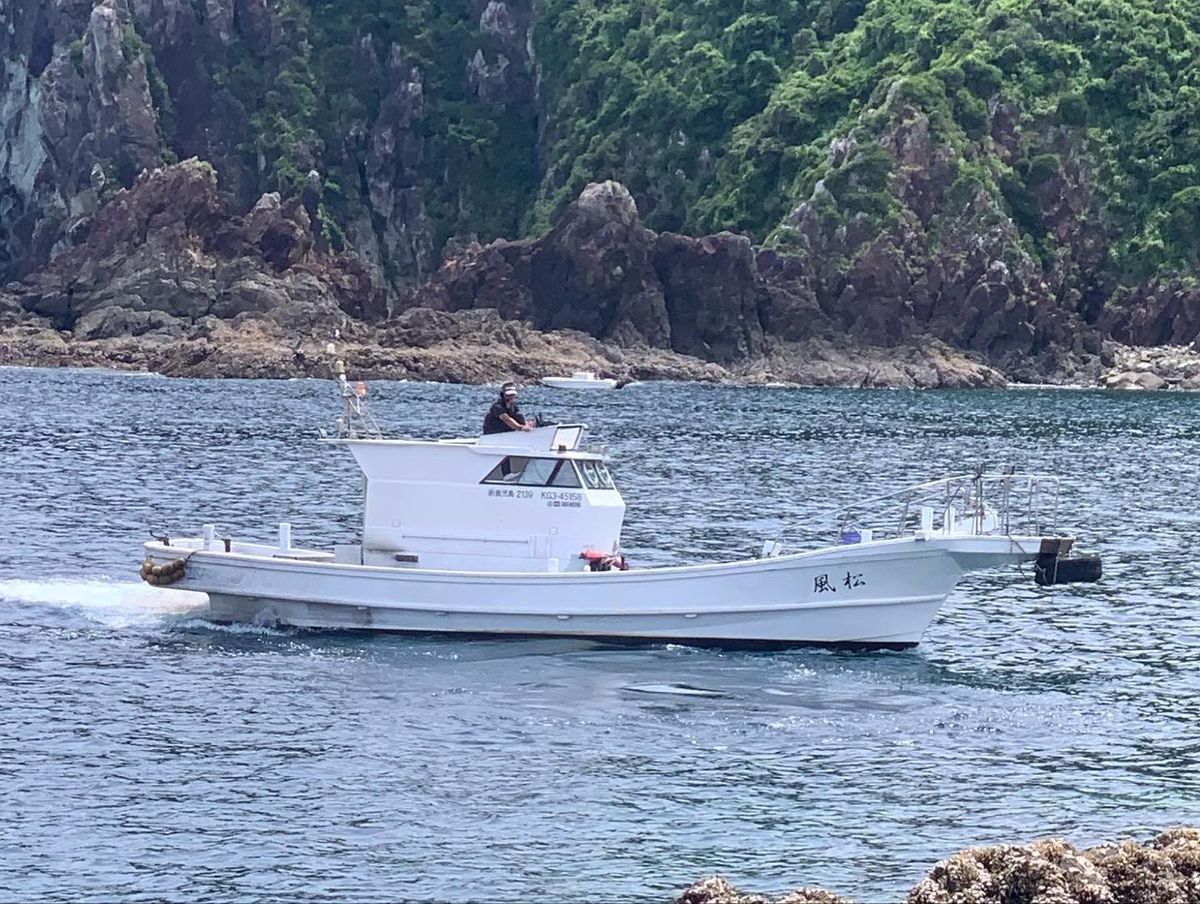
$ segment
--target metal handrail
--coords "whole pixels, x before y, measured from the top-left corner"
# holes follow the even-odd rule
[[[928,506],[941,511],[941,522],[944,529],[950,508],[954,506],[957,524],[975,534],[997,534],[1010,536],[1026,527],[1036,534],[1042,535],[1047,513],[1057,522],[1060,479],[1055,475],[1014,472],[986,473],[980,470],[974,473],[956,474],[866,498],[837,508],[809,520],[810,524],[834,524],[834,543],[842,543],[851,530],[869,529],[874,539],[905,536],[917,529],[912,523],[913,515]],[[781,549],[784,537],[781,533],[770,546]],[[1042,512],[1050,504],[1051,512]],[[1052,486],[1052,496],[1045,491]],[[804,531],[811,538],[814,531]]]
[[[1015,508],[1022,500],[1017,494],[1024,489],[1028,494],[1024,520],[1039,534],[1042,530],[1043,487],[1053,486],[1053,516],[1057,518],[1059,478],[1054,475],[1016,472],[990,473],[980,471],[972,474],[958,474],[868,498],[836,510],[831,514],[837,525],[837,535],[839,539],[849,526],[866,517],[879,517],[878,513],[865,511],[869,507],[888,507],[889,502],[902,508],[896,525],[895,536],[904,535],[913,506],[931,503],[936,496],[944,516],[951,506],[960,506],[962,515],[973,519],[972,532],[982,533],[989,513],[997,518],[997,529],[990,531],[1011,535],[1016,514]],[[996,496],[986,491],[989,487],[996,491]]]

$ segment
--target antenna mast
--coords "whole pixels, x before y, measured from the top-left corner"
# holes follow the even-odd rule
[[[341,358],[335,357],[332,367],[334,375],[339,387],[343,405],[342,413],[336,420],[337,434],[340,439],[380,439],[383,435],[368,408],[366,400],[367,386],[365,382],[359,381],[351,385],[347,378],[345,363]],[[331,356],[336,356],[336,345],[331,341],[326,347],[326,352]]]

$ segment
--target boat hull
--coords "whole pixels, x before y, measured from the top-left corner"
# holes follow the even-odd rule
[[[186,550],[186,565],[174,588],[202,591],[210,596],[207,617],[215,621],[289,625],[306,628],[364,630],[469,636],[541,636],[733,646],[836,645],[858,647],[906,647],[916,645],[964,570],[1034,558],[1039,537],[1020,542],[994,536],[965,539],[881,541],[794,555],[722,564],[589,573],[489,574],[359,566],[198,549],[149,543],[146,552],[156,561],[167,561]]]
[[[544,377],[542,381],[543,385],[551,388],[564,389],[612,389],[616,387],[618,381],[614,379],[605,379],[583,380],[567,378]]]

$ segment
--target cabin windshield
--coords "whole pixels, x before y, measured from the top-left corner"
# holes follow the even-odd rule
[[[498,463],[483,479],[482,483],[497,483],[533,486],[579,487],[581,483],[572,461],[568,459],[533,458],[521,456],[508,456]]]

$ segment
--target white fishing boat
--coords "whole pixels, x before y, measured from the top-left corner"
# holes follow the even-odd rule
[[[146,544],[142,575],[148,582],[208,593],[206,616],[214,621],[457,635],[546,636],[741,646],[821,644],[863,647],[915,646],[964,572],[1030,561],[1040,584],[1099,578],[1098,558],[1068,559],[1072,538],[1017,527],[1017,511],[1036,519],[1053,480],[1012,474],[949,477],[841,514],[825,547],[790,551],[774,539],[741,560],[638,569],[627,562],[619,544],[626,505],[607,466],[607,449],[589,443],[582,423],[472,438],[432,440],[382,439],[364,406],[365,387],[352,388],[338,365],[345,410],[335,439],[353,454],[365,478],[361,537],[323,550],[295,547],[289,523],[280,523],[276,543],[259,543],[223,536],[210,524],[196,537],[160,537]]]
[[[548,387],[562,389],[612,389],[618,386],[618,380],[610,378],[601,378],[595,372],[587,371],[576,371],[569,377],[544,377],[541,382]]]

